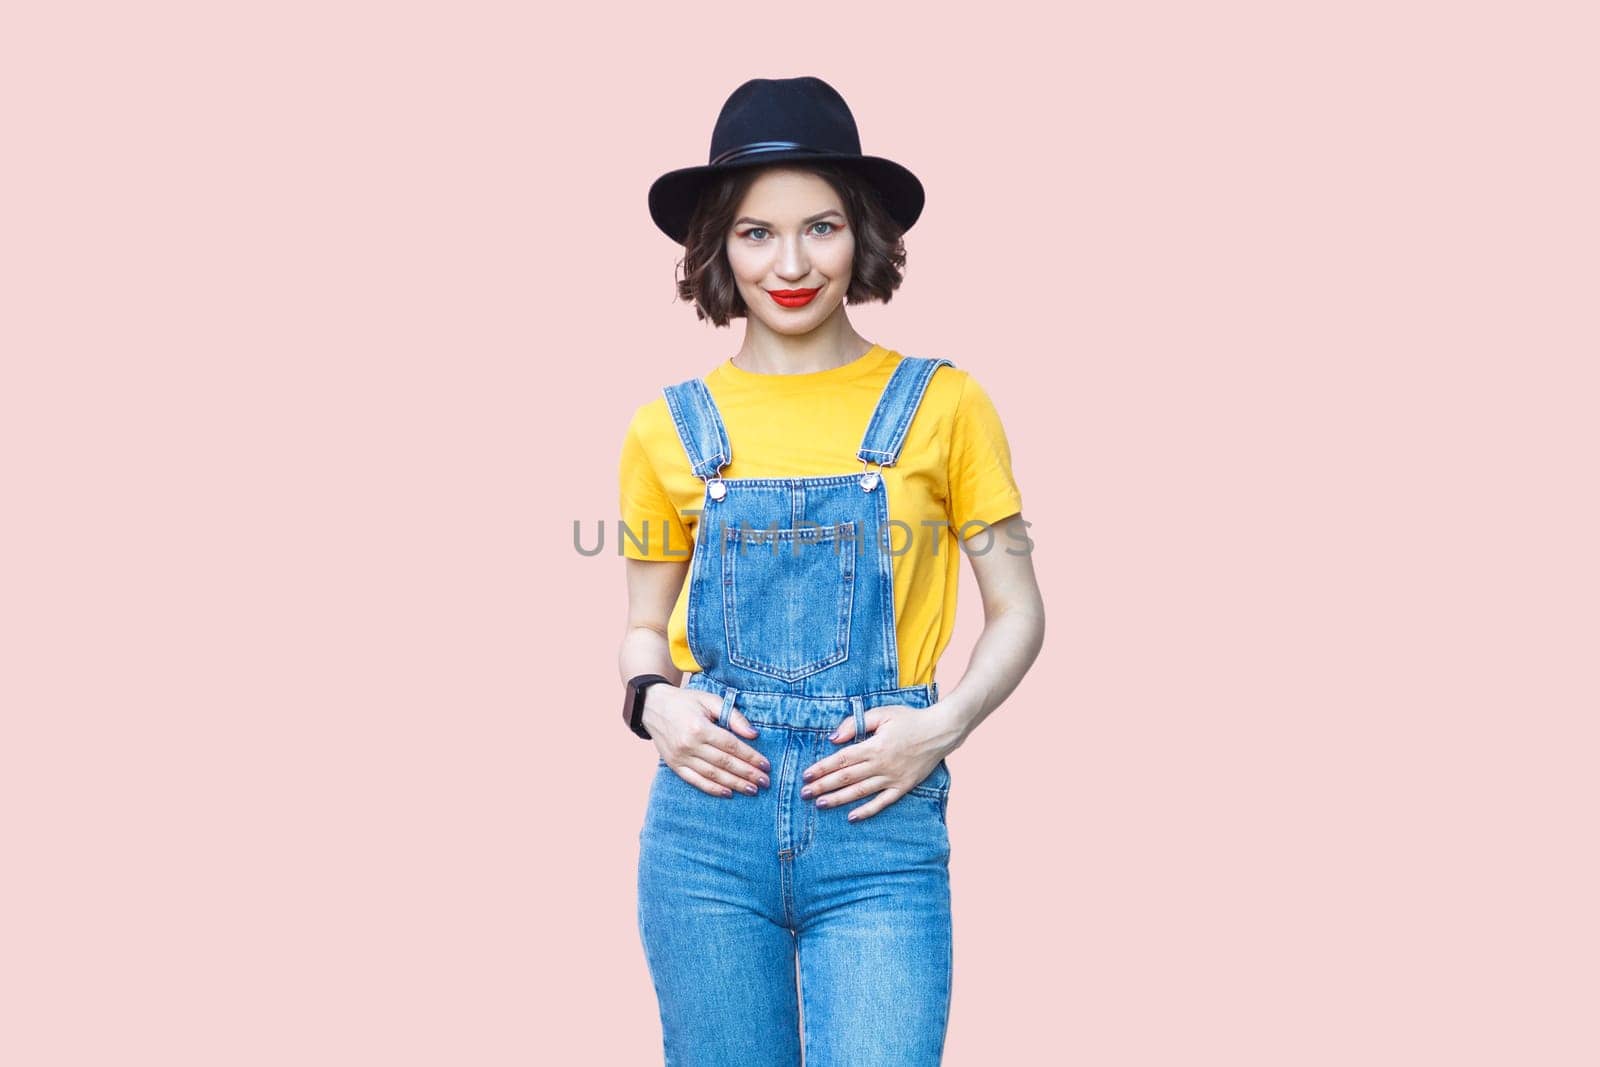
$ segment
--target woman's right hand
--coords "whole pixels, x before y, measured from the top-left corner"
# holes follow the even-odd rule
[[[641,718],[663,761],[683,780],[712,795],[731,797],[735,789],[753,795],[759,787],[770,785],[770,762],[740,737],[758,737],[758,733],[736,707],[730,713],[728,730],[718,726],[723,698],[706,691],[658,683],[647,688]]]

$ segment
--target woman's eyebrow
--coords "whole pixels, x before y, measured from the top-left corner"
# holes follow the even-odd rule
[[[809,217],[802,221],[803,226],[809,225],[830,215],[838,215],[843,218],[842,212],[835,209],[830,209]],[[743,216],[735,221],[734,225],[748,223],[771,228],[774,224],[747,216]]]

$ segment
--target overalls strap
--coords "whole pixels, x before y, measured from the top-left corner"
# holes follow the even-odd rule
[[[939,366],[954,365],[950,359],[933,357],[903,357],[886,385],[864,435],[857,458],[884,466],[893,466],[903,446],[907,432],[933,374]]]
[[[663,394],[696,478],[709,479],[731,461],[731,448],[724,424],[704,380],[697,377],[663,388]]]

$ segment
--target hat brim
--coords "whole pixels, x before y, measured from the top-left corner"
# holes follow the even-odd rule
[[[805,152],[777,152],[718,165],[704,165],[677,169],[663,174],[651,184],[648,196],[649,211],[657,227],[677,244],[685,244],[688,227],[702,190],[714,178],[730,171],[789,162],[838,164],[859,173],[877,189],[889,214],[903,231],[910,229],[920,216],[925,202],[925,191],[919,179],[906,167],[883,157]]]

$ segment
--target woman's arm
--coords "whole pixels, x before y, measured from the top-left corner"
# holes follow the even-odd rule
[[[1013,692],[1036,658],[1042,646],[1045,622],[1044,608],[1031,557],[1032,541],[1026,536],[1026,525],[1020,512],[990,526],[993,538],[986,551],[967,554],[979,586],[986,622],[971,656],[968,668],[956,686],[944,693],[930,711],[945,718],[958,746],[996,708]],[[990,541],[986,533],[974,535],[972,542]]]
[[[676,686],[681,680],[681,673],[671,660],[667,628],[671,611],[687,576],[690,564],[689,559],[661,561],[628,558],[625,562],[628,599],[626,628],[619,652],[619,667],[622,682],[641,674],[653,673],[669,679]]]
[[[839,749],[804,769],[802,778],[809,783],[800,795],[826,805],[845,803],[876,792],[872,799],[849,812],[851,821],[870,817],[903,794],[905,789],[926,777],[940,759],[963,743],[972,730],[1016,688],[1043,646],[1044,611],[1031,560],[1031,544],[1020,512],[991,525],[993,540],[980,532],[969,558],[980,586],[987,621],[961,681],[928,708],[905,715],[903,706],[868,710],[865,723],[874,736],[856,745],[853,716],[844,718],[833,738]]]
[[[671,660],[668,627],[670,614],[691,567],[689,561],[651,561],[628,558],[626,564],[628,595],[627,625],[619,653],[619,668],[623,681],[642,673],[655,673],[671,680],[671,685],[652,685],[646,692],[641,722],[664,762],[685,781],[712,795],[731,797],[735,789],[748,793],[770,784],[770,762],[746,741],[759,735],[740,711],[732,710],[726,730],[718,726],[722,699],[708,692],[681,688],[682,674]]]

